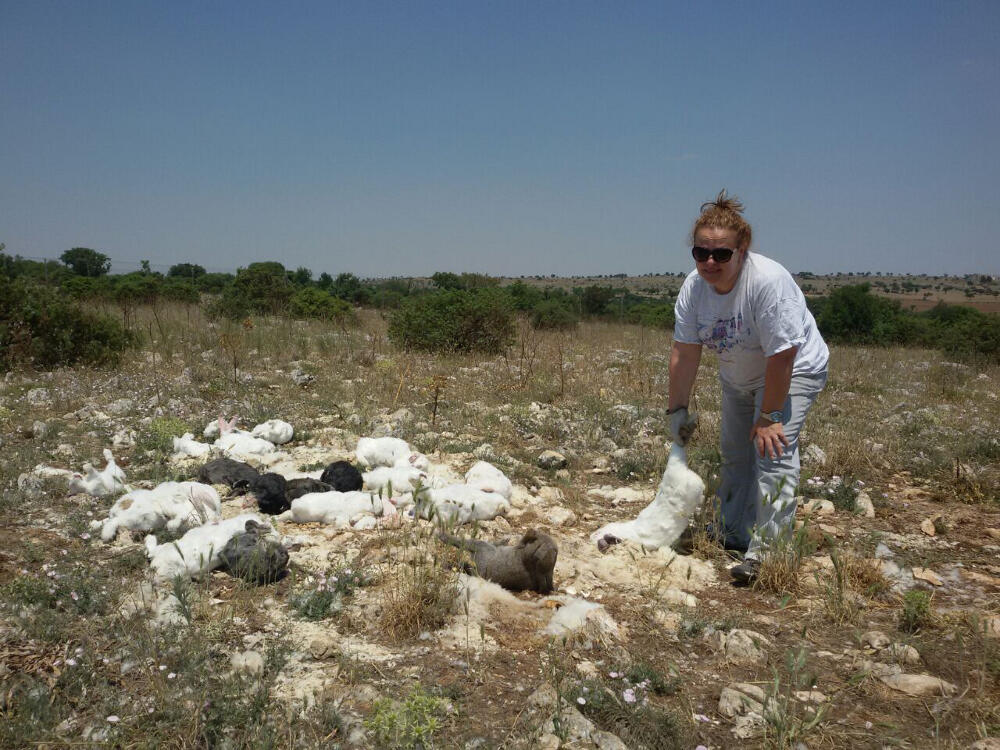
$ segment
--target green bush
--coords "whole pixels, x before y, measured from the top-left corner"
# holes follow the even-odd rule
[[[286,311],[290,300],[295,290],[282,264],[277,262],[259,262],[250,264],[245,268],[239,269],[235,279],[223,289],[221,297],[210,305],[207,311],[211,317],[223,317],[235,320],[245,318],[251,314],[266,314],[277,315]]]
[[[476,352],[498,353],[512,342],[514,331],[513,315],[508,297],[499,289],[487,288],[474,291],[456,290],[445,290],[402,300],[399,308],[390,315],[388,333],[390,340],[403,348],[437,352]]]
[[[813,302],[817,325],[825,338],[832,341],[841,341],[857,344],[877,344],[884,345],[905,343],[905,327],[900,327],[900,320],[904,314],[898,302],[871,294],[869,284],[838,287],[827,297]]]
[[[83,310],[55,288],[35,283],[25,279],[12,280],[0,275],[0,369],[6,370],[17,365],[28,365],[44,369],[81,363],[91,365],[115,365],[127,347],[134,343],[131,336],[116,320]]]
[[[578,323],[578,316],[566,303],[558,299],[543,299],[536,304],[532,312],[531,319],[532,326],[536,329],[568,330],[576,327]]]
[[[981,312],[969,307],[941,303],[930,310],[918,313],[903,310],[898,302],[871,294],[869,284],[838,287],[828,297],[808,300],[821,333],[828,341],[855,344],[924,346],[937,348],[956,358],[1000,362],[1000,315]]]
[[[296,291],[289,301],[289,313],[292,317],[302,319],[314,319],[342,321],[350,316],[352,309],[349,303],[317,287],[303,287]]]
[[[627,312],[627,320],[644,326],[672,330],[675,323],[675,315],[673,305],[666,303],[642,302],[631,307]]]
[[[388,698],[380,698],[374,704],[371,714],[365,721],[365,725],[373,734],[376,746],[382,748],[434,748],[433,738],[442,725],[441,720],[445,713],[446,705],[444,700],[428,693],[421,685],[416,684],[403,702],[398,702]]]
[[[900,615],[899,628],[907,632],[915,632],[931,623],[931,596],[924,590],[912,589],[904,594]]]

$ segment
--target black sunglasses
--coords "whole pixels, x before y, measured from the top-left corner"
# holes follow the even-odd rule
[[[731,259],[735,251],[728,248],[718,248],[710,249],[698,246],[692,247],[692,255],[697,262],[706,262],[711,257],[718,263],[726,263]]]

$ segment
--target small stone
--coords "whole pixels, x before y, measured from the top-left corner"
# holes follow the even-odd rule
[[[899,673],[895,674],[879,675],[878,679],[891,688],[913,696],[932,697],[953,695],[958,691],[956,686],[932,675]]]
[[[767,663],[767,653],[762,649],[770,646],[771,642],[764,636],[753,631],[739,629],[735,629],[726,634],[718,630],[713,634],[710,641],[716,649],[724,652],[726,660],[734,663],[748,665],[758,665]]]
[[[235,672],[243,672],[253,675],[258,675],[262,674],[264,670],[265,662],[263,655],[257,651],[250,650],[240,653],[234,653],[231,657],[230,661],[232,667]]]
[[[921,663],[921,658],[919,652],[913,647],[907,644],[895,643],[888,646],[887,654],[898,664],[914,665]]]
[[[693,595],[676,588],[667,588],[662,595],[663,601],[668,604],[680,605],[688,607],[696,607],[698,604],[698,599]]]
[[[562,506],[555,506],[545,511],[545,517],[549,524],[556,527],[570,527],[576,524],[577,520],[576,514]]]
[[[35,420],[32,425],[31,434],[35,439],[43,439],[47,434],[49,430],[48,425],[44,422],[37,420]]]
[[[764,691],[760,687],[745,683],[734,683],[722,689],[720,696],[718,709],[720,714],[728,718],[734,718],[752,712],[762,714],[765,697]]]
[[[860,638],[862,646],[878,651],[886,648],[890,646],[891,642],[890,638],[884,632],[876,630],[865,632]]]
[[[492,445],[488,443],[484,443],[473,450],[473,455],[477,458],[484,461],[495,461],[497,457],[496,451]]]
[[[537,457],[536,462],[539,467],[546,470],[555,470],[565,468],[567,464],[567,459],[562,454],[552,450],[545,450]]]
[[[980,631],[985,637],[993,639],[1000,639],[1000,615],[989,615],[979,622]]]
[[[1000,750],[1000,738],[988,737],[983,739],[975,741],[970,747],[970,750]]]
[[[819,498],[814,498],[806,501],[801,510],[806,514],[821,516],[827,516],[835,513],[836,509],[832,501]]]
[[[49,392],[46,388],[33,388],[27,392],[26,397],[29,404],[35,406],[43,406],[52,404]]]
[[[735,725],[732,732],[737,739],[745,740],[754,738],[760,736],[763,732],[765,723],[762,714],[751,712],[744,715],[738,716],[735,721]]]
[[[322,636],[312,640],[309,645],[310,654],[316,659],[322,659],[337,655],[340,651],[336,640],[329,636]]]
[[[939,575],[932,570],[924,568],[915,568],[912,569],[912,574],[914,578],[929,583],[934,586],[942,586],[943,582]]]
[[[826,695],[819,691],[813,690],[803,690],[794,692],[796,699],[804,703],[811,703],[820,704],[825,703],[828,699]]]
[[[869,495],[866,491],[862,490],[857,495],[855,503],[855,512],[860,515],[866,518],[875,518],[875,508]]]
[[[938,516],[927,518],[922,521],[920,525],[921,531],[925,534],[932,537],[936,536],[937,531],[935,525],[935,521]]]
[[[827,462],[827,455],[820,447],[814,444],[809,444],[804,450],[802,454],[804,462],[821,467],[825,466]]]

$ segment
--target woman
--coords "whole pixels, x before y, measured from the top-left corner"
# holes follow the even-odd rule
[[[792,533],[799,472],[798,436],[809,408],[827,380],[828,350],[801,293],[788,271],[776,262],[751,251],[752,228],[742,216],[743,204],[722,190],[715,201],[703,204],[692,233],[696,270],[687,277],[677,297],[674,340],[669,367],[669,412],[673,439],[685,441],[692,428],[688,405],[704,345],[717,354],[722,388],[721,433],[722,473],[717,497],[720,526],[717,532],[727,549],[745,551],[744,561],[730,570],[735,579],[749,584],[758,576],[762,554],[780,535]]]

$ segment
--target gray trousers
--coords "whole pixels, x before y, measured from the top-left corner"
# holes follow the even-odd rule
[[[760,457],[749,434],[759,415],[764,388],[742,392],[722,383],[721,432],[721,483],[717,493],[717,500],[721,526],[727,546],[747,550],[746,558],[759,559],[771,540],[792,532],[796,506],[795,497],[799,481],[800,465],[798,437],[808,411],[826,383],[827,377],[825,373],[793,376],[783,408],[784,433],[789,443],[779,458]]]

